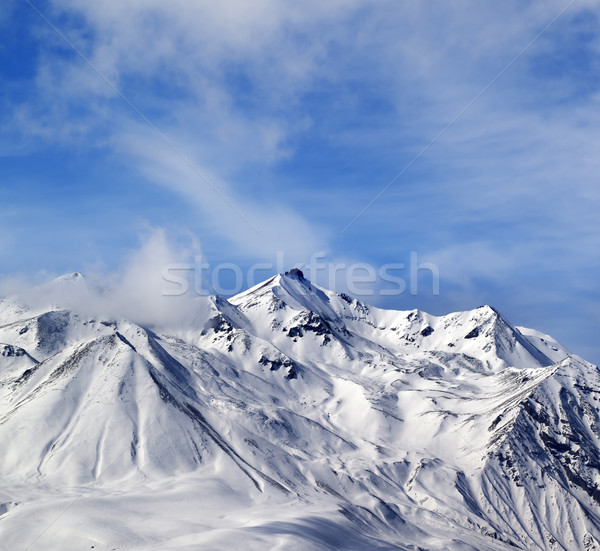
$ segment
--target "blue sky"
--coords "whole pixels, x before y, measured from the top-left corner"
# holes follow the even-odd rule
[[[417,295],[375,296],[364,300],[389,308],[421,308],[435,314],[491,303],[513,322],[545,331],[588,360],[600,363],[600,252],[600,109],[600,8],[589,1],[483,2],[479,1],[363,2],[357,0],[307,1],[298,6],[272,0],[242,2],[32,0],[33,5],[57,28],[53,29],[26,0],[8,0],[0,13],[0,117],[0,273],[6,281],[38,279],[74,270],[119,272],[154,231],[165,237],[174,261],[233,262],[245,270],[257,262],[275,262],[278,250],[288,264],[307,262],[313,253],[325,250],[327,263],[408,263],[411,251],[440,269],[440,294],[434,295],[425,273]],[[413,164],[414,159],[501,73],[501,77]],[[402,174],[346,231],[342,231],[389,183]],[[95,70],[59,35],[58,30],[94,65]]]

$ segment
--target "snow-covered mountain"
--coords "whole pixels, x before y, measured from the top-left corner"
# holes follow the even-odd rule
[[[571,354],[550,337],[529,329],[515,327],[491,306],[437,317],[418,311],[391,311],[373,308],[347,296],[321,289],[293,269],[228,300],[222,298],[198,299],[198,315],[194,323],[149,328],[125,319],[86,314],[57,304],[41,307],[40,294],[85,296],[86,282],[80,274],[67,275],[35,291],[36,301],[9,296],[0,302],[0,549],[406,549],[417,550],[600,549],[600,378],[597,367]]]

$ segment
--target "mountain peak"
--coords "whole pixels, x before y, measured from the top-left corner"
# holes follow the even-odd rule
[[[77,285],[81,285],[86,283],[86,278],[82,273],[78,272],[74,272],[72,273],[68,273],[57,277],[44,285],[46,286],[67,285],[75,284]]]
[[[55,281],[60,280],[70,280],[85,279],[84,275],[80,272],[74,272],[70,273],[66,273],[59,276],[54,279]]]
[[[282,275],[301,280],[305,280],[304,274],[303,273],[300,269],[296,268],[293,268],[289,271],[287,271]]]

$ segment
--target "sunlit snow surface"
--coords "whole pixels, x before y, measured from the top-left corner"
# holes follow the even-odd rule
[[[126,320],[87,315],[63,309],[32,307],[15,297],[0,300],[0,549],[31,549],[430,549],[434,550],[541,549],[600,549],[600,380],[597,368],[570,354],[550,337],[529,329],[515,327],[489,306],[436,318],[420,311],[383,311],[319,288],[297,273],[276,277],[228,301],[221,298],[199,299],[197,322],[180,328],[143,327]],[[81,292],[82,278],[76,274],[54,283]]]

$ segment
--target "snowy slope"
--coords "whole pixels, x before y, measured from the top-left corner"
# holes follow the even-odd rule
[[[180,327],[143,327],[127,320],[86,315],[57,304],[41,307],[39,287],[34,301],[13,297],[0,301],[0,549],[265,549],[600,549],[600,381],[597,368],[572,355],[547,335],[513,326],[491,306],[437,317],[418,311],[385,311],[317,287],[296,271],[275,277],[231,299],[199,300],[197,322]],[[73,296],[87,292],[83,276],[76,274],[49,283]]]

